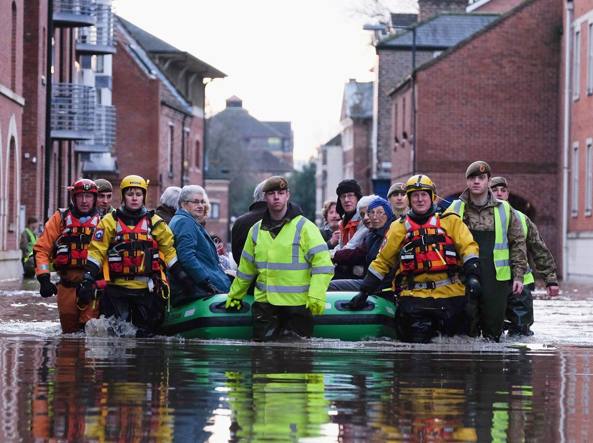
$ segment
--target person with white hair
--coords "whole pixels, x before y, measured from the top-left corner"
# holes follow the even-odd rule
[[[168,224],[169,224],[176,211],[178,207],[178,202],[181,188],[176,186],[171,186],[166,188],[160,198],[160,205],[156,209],[155,213],[159,216]]]
[[[170,226],[174,236],[176,250],[186,276],[180,279],[173,278],[171,282],[172,288],[172,303],[181,304],[186,301],[214,294],[229,292],[230,282],[220,265],[215,245],[210,236],[203,226],[207,196],[206,191],[199,185],[187,185],[182,188],[179,197],[179,207],[171,221]]]
[[[236,219],[231,230],[231,239],[232,255],[235,262],[239,263],[249,230],[254,224],[262,219],[267,208],[267,204],[265,200],[265,194],[262,190],[265,179],[255,187],[253,194],[253,203],[251,204],[247,213],[243,214]]]

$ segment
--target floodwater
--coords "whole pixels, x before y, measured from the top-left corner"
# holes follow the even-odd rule
[[[0,441],[194,442],[199,441],[390,441],[433,442],[438,441],[593,442],[593,291],[567,289],[554,300],[538,299],[535,303],[536,317],[535,336],[521,339],[504,338],[500,344],[465,338],[442,339],[427,345],[408,345],[389,340],[350,342],[317,339],[294,343],[258,344],[242,341],[203,341],[166,337],[132,339],[133,331],[122,328],[122,337],[107,337],[107,320],[95,320],[86,335],[60,335],[55,298],[40,299],[33,285],[22,290],[0,290]]]

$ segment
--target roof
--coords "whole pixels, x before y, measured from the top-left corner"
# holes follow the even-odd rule
[[[249,114],[247,110],[241,107],[235,106],[226,106],[228,107],[216,114],[209,119],[209,124],[211,128],[213,124],[219,125],[239,134],[244,138],[263,137],[283,137],[284,134],[272,126],[258,120]]]
[[[289,138],[292,136],[292,131],[291,122],[287,121],[264,121],[266,122],[261,122],[271,127],[278,132]]]
[[[416,33],[416,48],[421,50],[424,49],[446,49],[459,43],[482,29],[501,16],[497,14],[478,14],[456,13],[445,13],[436,16],[413,27]],[[377,44],[377,49],[411,49],[413,46],[413,29],[401,34],[395,35],[388,37]]]
[[[342,108],[342,118],[372,118],[373,93],[373,82],[357,82],[351,79],[345,86],[344,90]]]
[[[181,50],[160,39],[119,16],[116,16],[119,21],[144,50],[152,56],[165,58],[174,62],[179,62],[184,64],[190,72],[194,72],[200,74],[204,77],[213,78],[221,78],[227,75],[189,53]]]
[[[391,21],[392,27],[407,27],[412,25],[416,23],[418,19],[418,14],[393,13],[391,13]]]
[[[341,146],[341,133],[339,133],[323,145],[321,146]]]
[[[292,171],[293,169],[289,164],[265,149],[257,149],[259,150],[250,151],[250,170],[256,172],[266,172],[280,174]]]

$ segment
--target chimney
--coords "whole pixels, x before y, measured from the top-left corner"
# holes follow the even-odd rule
[[[448,12],[465,12],[468,5],[468,0],[418,0],[419,10],[419,22],[429,19],[438,14]]]
[[[226,107],[229,108],[242,108],[242,100],[238,97],[234,95],[232,96],[226,100]]]

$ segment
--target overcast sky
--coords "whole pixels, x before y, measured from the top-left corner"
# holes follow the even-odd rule
[[[332,138],[340,129],[339,121],[343,86],[351,77],[361,81],[372,81],[375,56],[368,31],[362,31],[362,25],[369,20],[360,13],[372,0],[115,0],[116,13],[176,47],[190,53],[228,75],[225,79],[212,81],[207,87],[207,113],[212,114],[224,109],[226,98],[237,94],[251,115],[261,120],[292,121],[295,140],[295,161],[300,163],[315,154],[316,147]],[[393,10],[413,13],[416,9],[416,0],[381,0]]]

